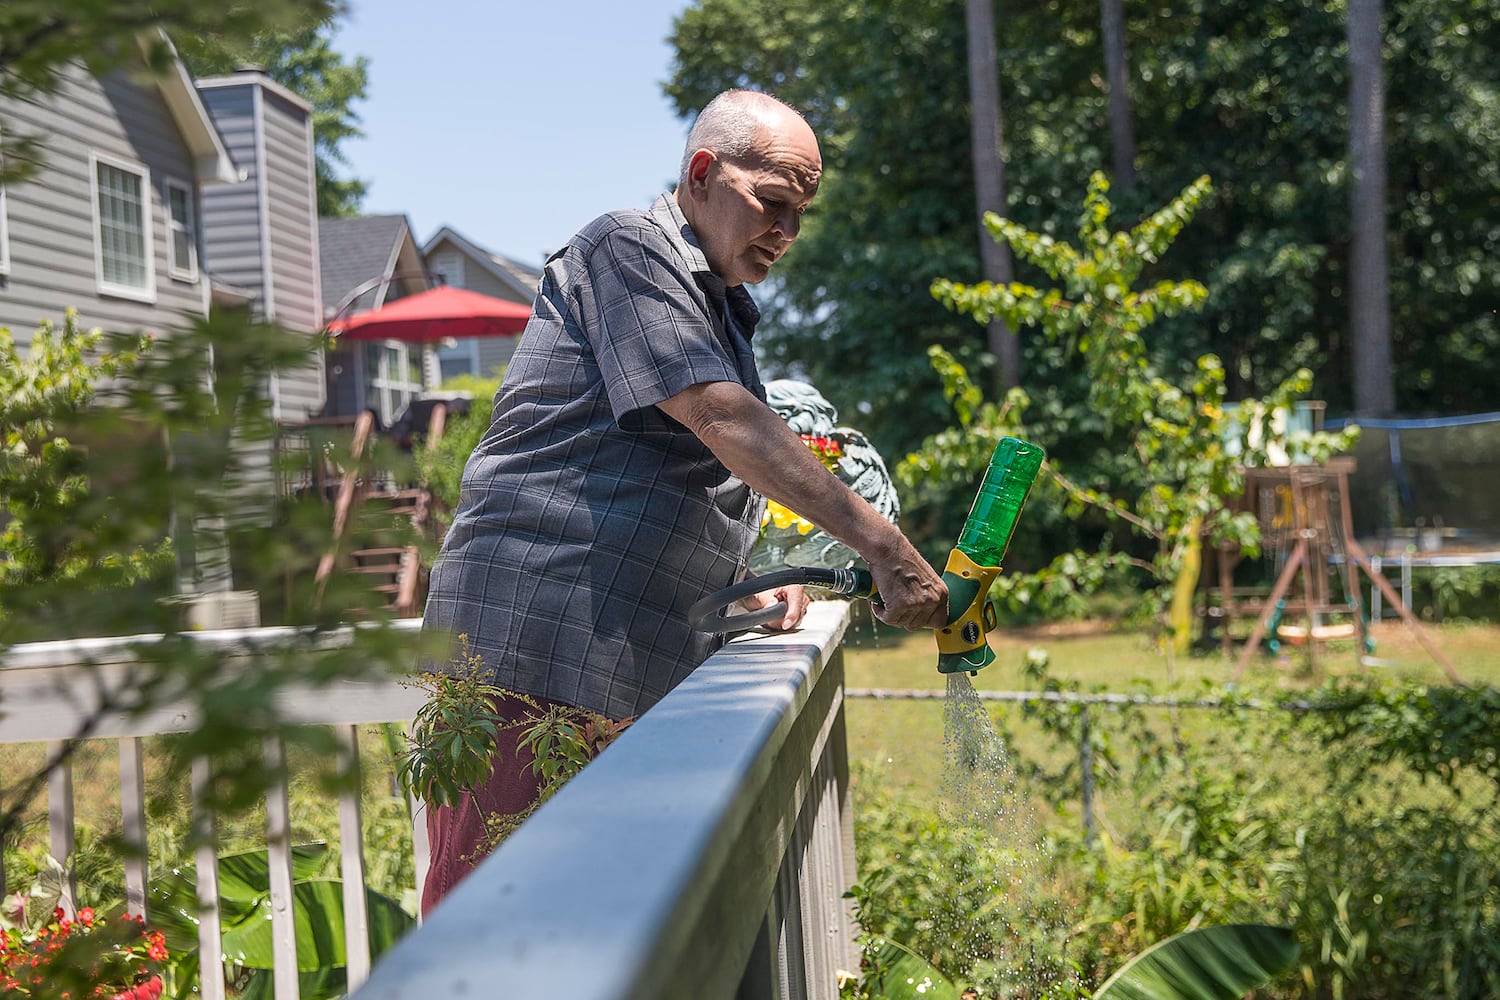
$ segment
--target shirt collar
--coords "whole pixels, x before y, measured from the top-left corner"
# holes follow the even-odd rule
[[[663,193],[650,208],[650,215],[666,232],[670,240],[682,254],[694,274],[711,276],[719,280],[721,290],[723,281],[713,274],[694,233],[676,201],[671,195]]]
[[[726,301],[747,340],[751,337],[760,317],[759,310],[749,292],[742,286],[727,287],[720,276],[712,271],[694,233],[673,196],[664,192],[656,201],[648,213],[666,233],[669,240],[683,256],[702,288]]]

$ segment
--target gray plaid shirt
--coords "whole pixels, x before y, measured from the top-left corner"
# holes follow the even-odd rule
[[[425,627],[466,636],[501,688],[558,700],[621,720],[644,712],[707,658],[721,640],[690,628],[685,612],[695,600],[738,579],[758,533],[763,502],[725,468],[696,436],[654,406],[694,384],[733,380],[765,399],[749,342],[759,313],[744,288],[728,288],[713,274],[675,200],[663,195],[649,211],[614,212],[591,223],[548,261],[533,312],[496,398],[493,423],[465,467],[458,510],[431,575]]]

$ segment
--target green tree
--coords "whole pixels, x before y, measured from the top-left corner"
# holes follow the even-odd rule
[[[87,593],[128,586],[171,569],[171,549],[160,540],[139,537],[134,526],[109,517],[106,509],[98,505],[89,486],[87,452],[61,435],[65,425],[79,426],[95,402],[96,386],[134,365],[145,342],[104,344],[103,332],[80,330],[70,309],[60,330],[46,321],[28,344],[19,349],[9,331],[0,328],[0,513],[5,517],[0,537],[0,636],[5,635],[5,625],[45,598],[47,587],[60,586]],[[79,531],[80,524],[93,525],[94,532]]]
[[[361,136],[359,117],[352,105],[365,99],[368,82],[368,58],[358,55],[351,63],[331,47],[338,20],[335,14],[291,29],[258,33],[249,40],[192,36],[179,41],[180,52],[193,75],[199,77],[229,73],[244,64],[260,66],[270,78],[307,100],[313,107],[318,213],[322,217],[356,215],[368,186],[364,180],[340,177],[340,167],[349,165],[341,146],[346,140]]]
[[[894,1],[877,10],[850,2],[701,0],[679,17],[671,39],[678,55],[666,91],[684,115],[725,86],[750,85],[774,91],[804,110],[823,141],[827,178],[766,315],[764,355],[768,366],[805,373],[843,409],[860,408],[862,425],[885,453],[903,452],[945,422],[937,387],[919,359],[929,344],[947,348],[987,384],[990,359],[979,335],[933,313],[925,291],[933,276],[980,276],[965,207],[974,203],[968,155],[962,4]],[[1335,413],[1353,404],[1347,280],[1350,240],[1345,6],[1304,0],[1283,4],[1190,2],[1162,7],[1125,6],[1124,38],[1151,40],[1130,50],[1131,102],[1136,127],[1138,187],[1118,202],[1131,215],[1164,203],[1200,173],[1215,177],[1216,196],[1171,251],[1214,290],[1199,312],[1155,325],[1148,351],[1163,370],[1189,371],[1204,352],[1222,357],[1228,399],[1265,394],[1305,367]],[[1393,353],[1398,410],[1488,410],[1500,367],[1500,275],[1483,263],[1493,252],[1500,197],[1494,149],[1500,142],[1500,102],[1491,66],[1500,47],[1500,17],[1493,0],[1400,0],[1388,4],[1385,37],[1392,252]],[[1109,108],[1098,9],[1024,1],[1005,5],[996,43],[1001,89],[1005,95],[1007,215],[1039,232],[1060,236],[1070,224],[1057,210],[1109,157]],[[1081,372],[1041,337],[1022,339],[1032,418],[1058,428],[1064,457],[1091,427]]]
[[[264,462],[277,431],[267,391],[272,372],[308,364],[320,344],[229,310],[208,320],[197,319],[149,343],[110,343],[95,332],[43,329],[26,355],[14,349],[8,334],[1,335],[0,382],[5,451],[0,457],[0,496],[10,517],[0,547],[0,650],[17,641],[160,632],[162,641],[140,645],[129,669],[117,676],[101,669],[90,677],[91,710],[43,768],[32,774],[9,775],[0,796],[0,837],[10,831],[45,785],[46,770],[71,755],[106,714],[139,715],[165,703],[181,704],[198,727],[171,743],[170,780],[184,779],[193,756],[211,758],[218,778],[209,793],[208,808],[240,809],[257,799],[274,773],[263,754],[264,739],[273,735],[313,749],[312,758],[327,762],[326,781],[336,782],[344,761],[330,731],[291,726],[278,693],[290,686],[316,687],[342,679],[407,672],[414,660],[412,641],[377,621],[351,635],[352,645],[331,648],[325,632],[369,605],[369,593],[356,581],[337,581],[319,609],[302,608],[301,619],[314,627],[296,632],[284,648],[257,649],[247,665],[228,670],[189,637],[170,571],[173,542],[199,523],[225,523],[236,547],[258,566],[281,570],[303,553],[329,551],[333,532],[326,510],[315,500],[304,509],[278,494]],[[311,592],[311,573],[297,592]]]
[[[327,20],[342,7],[341,0],[268,0],[252,3],[217,3],[212,0],[12,0],[0,5],[0,97],[26,98],[55,91],[65,67],[76,60],[98,75],[134,65],[143,55],[152,71],[165,71],[173,54],[168,39],[197,38],[223,40],[228,43],[306,22]],[[22,176],[41,162],[43,137],[4,135],[5,170],[0,179]]]
[[[994,0],[966,0],[966,26],[971,114],[972,155],[978,218],[982,220],[989,212],[1006,212],[1005,165],[1003,151],[1003,115],[996,60]],[[999,363],[1001,388],[1016,388],[1021,384],[1020,345],[1016,332],[998,317],[988,324],[987,347]],[[981,220],[979,227],[981,263],[985,279],[997,283],[1008,283],[1014,279],[1014,265],[1008,246],[989,239]]]
[[[1389,416],[1395,405],[1394,381],[1391,371],[1391,325],[1389,293],[1384,77],[1381,38],[1381,0],[1349,0],[1346,21],[1350,77],[1349,100],[1350,230],[1350,336],[1354,349],[1352,385],[1355,413],[1368,417]]]
[[[1227,447],[1237,420],[1225,411],[1224,369],[1216,355],[1201,356],[1186,384],[1158,373],[1147,351],[1144,330],[1157,320],[1200,308],[1209,291],[1194,280],[1142,282],[1147,266],[1159,261],[1210,194],[1209,178],[1199,177],[1176,198],[1128,231],[1110,231],[1109,184],[1101,172],[1091,178],[1075,244],[1064,243],[991,213],[984,221],[994,238],[1006,240],[1018,256],[1046,274],[1056,285],[1048,290],[1020,283],[967,285],[939,278],[931,291],[943,303],[983,324],[1000,315],[1015,327],[1033,327],[1080,359],[1090,387],[1087,404],[1103,418],[1106,432],[1097,444],[1138,464],[1143,475],[1074,484],[1053,467],[1053,475],[1078,504],[1097,506],[1152,542],[1155,552],[1143,567],[1152,574],[1158,607],[1174,597],[1172,621],[1179,650],[1185,647],[1201,540],[1231,541],[1253,551],[1259,540],[1253,516],[1229,508],[1244,486],[1239,466],[1263,463],[1266,449],[1275,438],[1268,425],[1274,410],[1285,408],[1311,386],[1311,372],[1301,371],[1266,398],[1240,406],[1238,449]],[[1346,444],[1348,437],[1308,442],[1312,447],[1333,448]]]

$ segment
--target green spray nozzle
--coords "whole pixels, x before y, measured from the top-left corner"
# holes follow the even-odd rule
[[[998,574],[1021,511],[1046,455],[1039,446],[1008,436],[998,443],[956,545],[951,551],[943,575],[949,591],[949,622],[936,633],[939,654],[937,668],[942,673],[975,672],[994,661],[994,655],[987,642],[987,632],[997,625],[992,607],[986,602],[990,586]]]
[[[998,443],[956,546],[950,553],[943,577],[948,589],[948,624],[936,631],[939,652],[938,669],[941,673],[976,672],[995,659],[985,637],[997,622],[986,600],[991,583],[1000,572],[1000,563],[1012,537],[1017,519],[1046,456],[1040,447],[1009,436]],[[752,612],[724,614],[732,602],[788,584],[821,586],[840,596],[878,600],[872,574],[865,568],[832,569],[795,567],[751,578],[699,599],[690,609],[687,616],[697,630],[728,635],[779,619],[785,612],[786,604],[779,602]]]

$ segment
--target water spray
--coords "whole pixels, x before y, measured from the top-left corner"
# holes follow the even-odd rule
[[[1008,436],[998,443],[959,537],[948,558],[943,577],[948,589],[948,623],[935,631],[939,653],[937,667],[939,673],[976,672],[995,660],[987,641],[987,632],[997,626],[994,610],[987,597],[1013,533],[1020,514],[1046,455],[1039,446]],[[725,607],[748,596],[793,584],[826,588],[836,595],[880,602],[871,573],[864,569],[790,568],[749,579],[699,600],[688,613],[698,630],[728,634],[746,630],[782,618],[787,607],[781,602],[752,612],[725,616]]]

